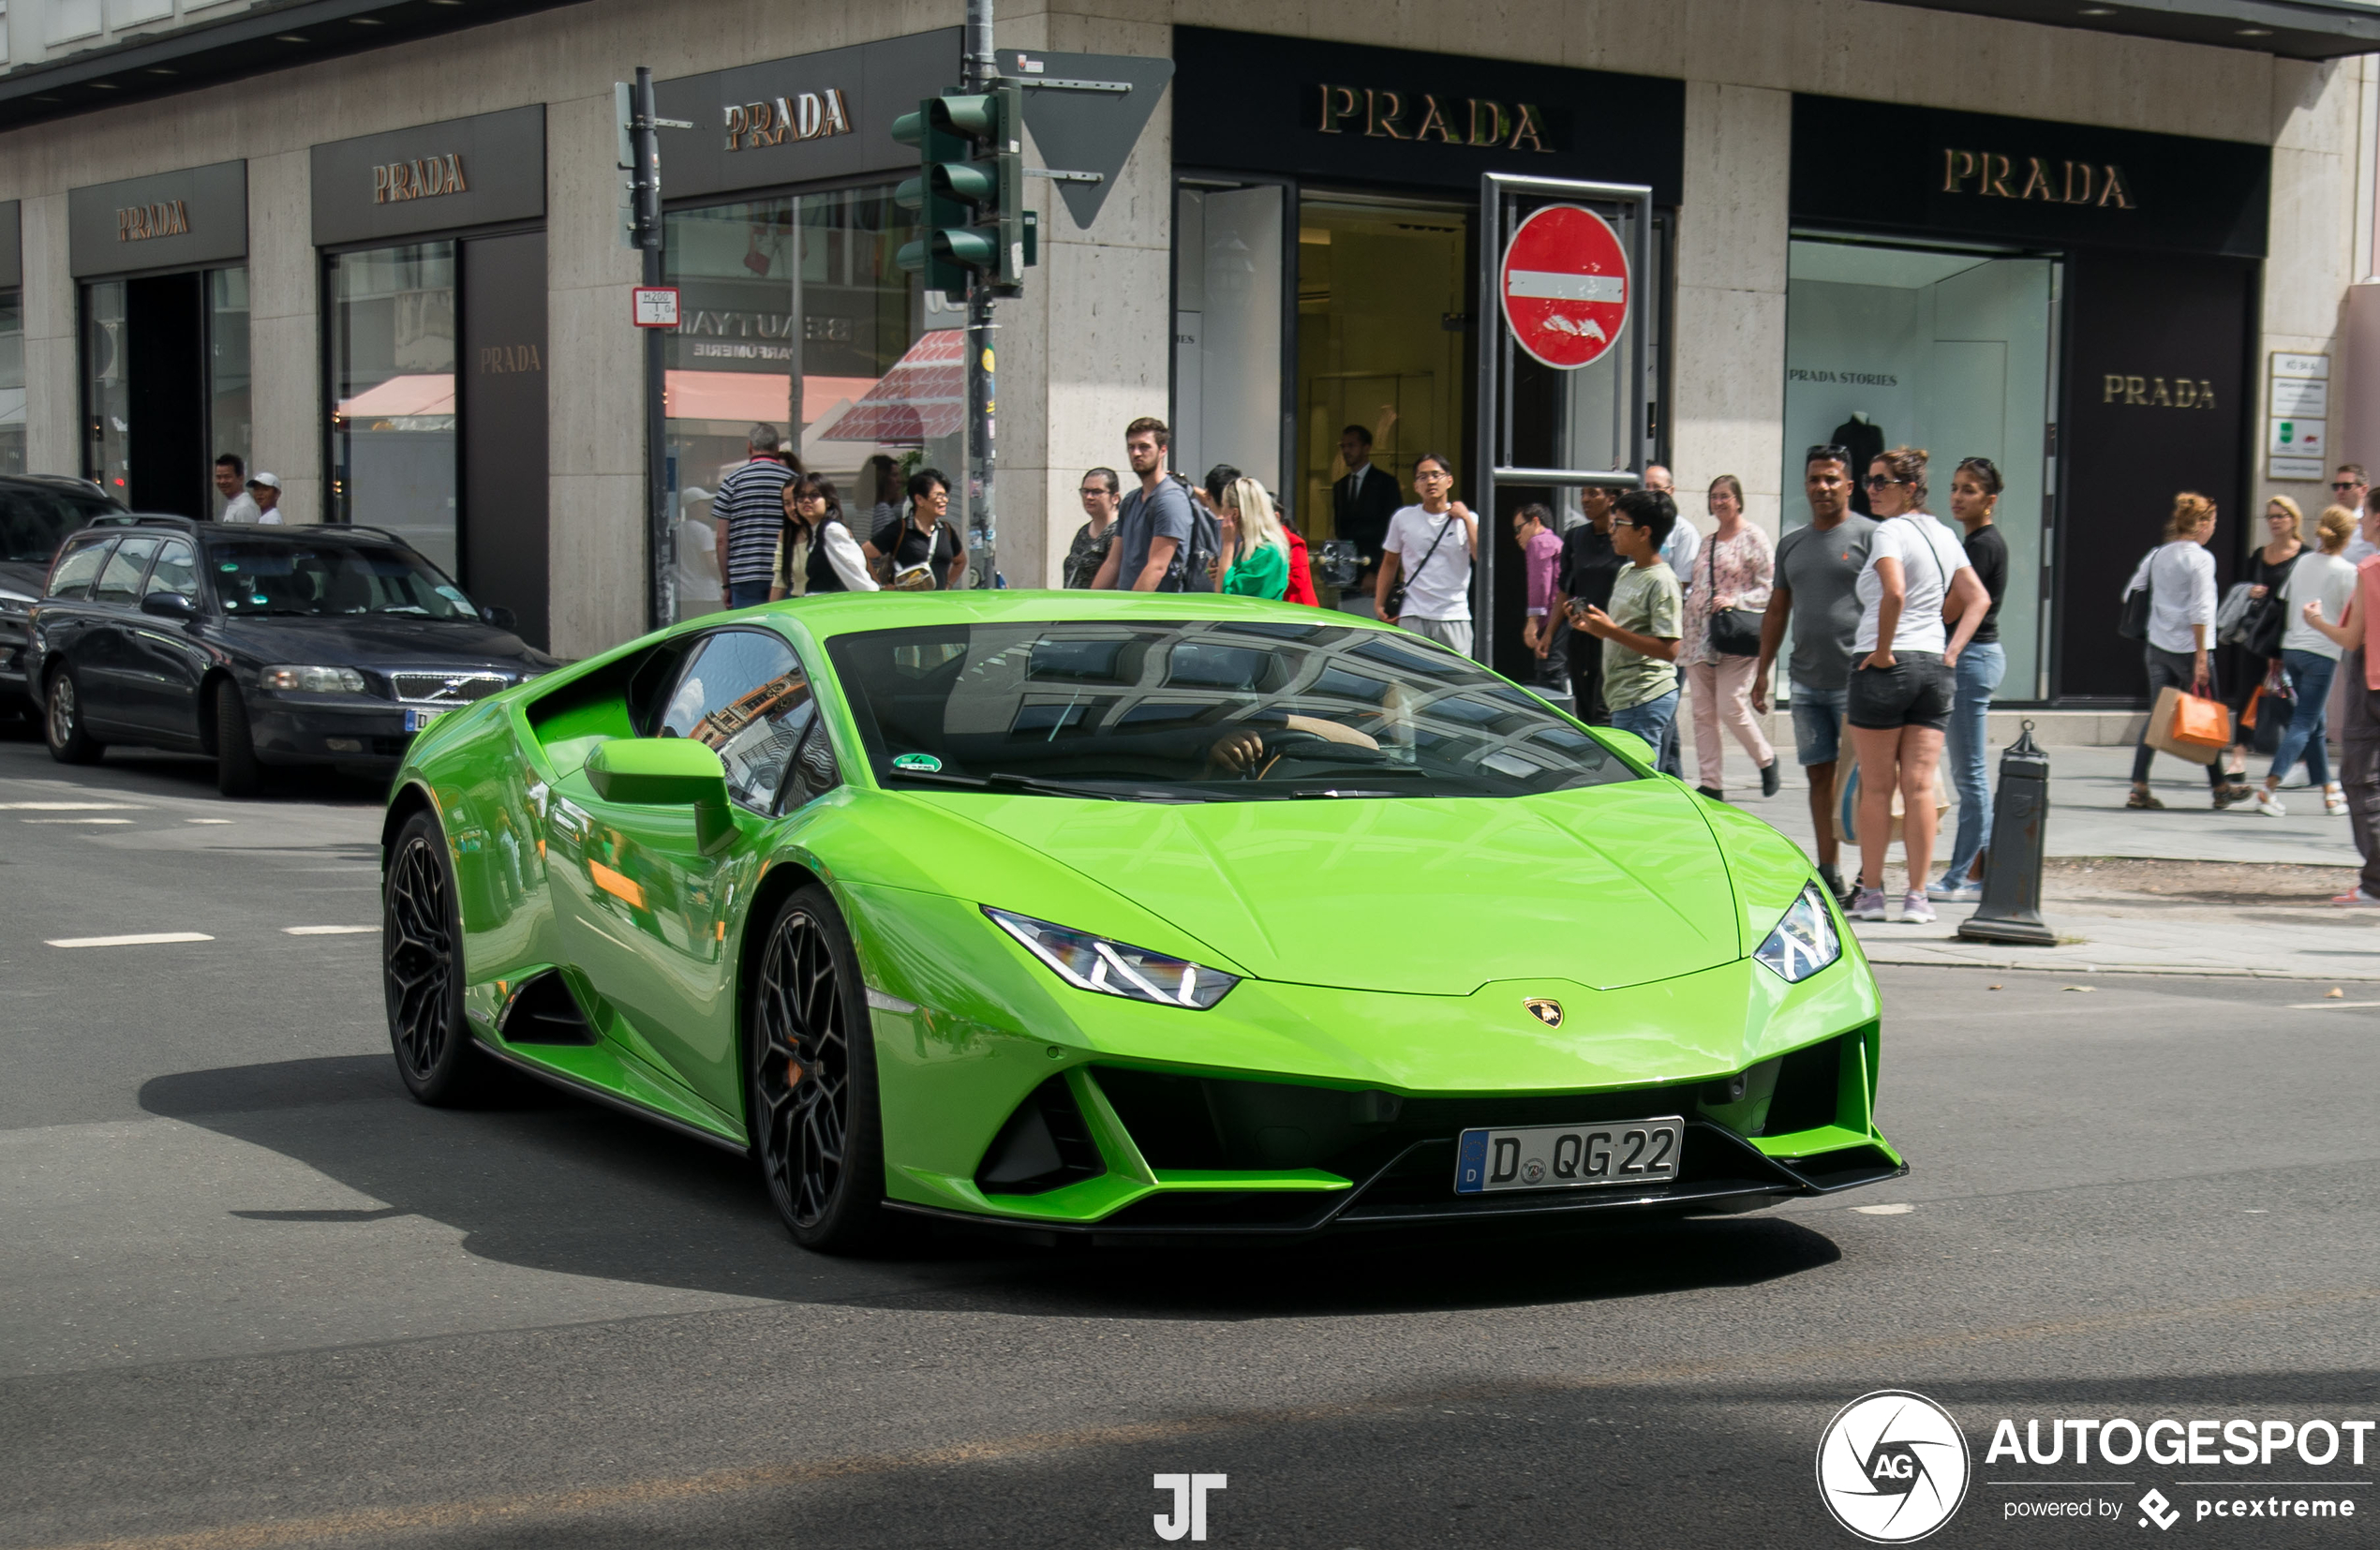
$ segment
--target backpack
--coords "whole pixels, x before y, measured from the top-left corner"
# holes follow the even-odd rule
[[[1209,569],[1221,558],[1222,548],[1219,523],[1204,503],[1197,499],[1188,480],[1177,471],[1168,476],[1182,486],[1191,513],[1191,534],[1185,555],[1178,558],[1183,566],[1181,591],[1204,592],[1215,590],[1215,587],[1209,577]]]

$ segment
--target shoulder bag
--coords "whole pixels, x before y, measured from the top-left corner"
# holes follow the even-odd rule
[[[1391,583],[1382,617],[1394,618],[1402,616],[1407,593],[1407,582],[1402,574]],[[1445,523],[1419,563],[1414,566],[1410,574],[1417,577],[1424,572],[1429,561],[1452,528],[1463,519],[1450,509]]]
[[[2125,639],[2147,642],[2153,605],[2153,551],[2142,566],[2142,585],[2123,595],[2118,628],[2120,636]]]
[[[1705,638],[1709,648],[1723,655],[1757,658],[1761,650],[1763,613],[1738,607],[1720,609],[1714,606],[1709,612]],[[1705,544],[1710,556],[1708,570],[1714,603],[1717,597],[1716,551],[1718,542],[1715,536]]]

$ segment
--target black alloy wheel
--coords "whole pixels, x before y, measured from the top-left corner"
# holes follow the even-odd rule
[[[262,770],[255,751],[253,732],[241,693],[228,678],[218,679],[215,689],[215,706],[218,790],[224,797],[242,797],[256,795],[262,785]]]
[[[883,1231],[884,1167],[874,1055],[861,977],[841,915],[825,887],[812,884],[787,897],[771,922],[749,1004],[750,1117],[754,1151],[773,1202],[796,1242],[816,1251],[845,1252],[870,1245]]]
[[[415,813],[403,827],[392,850],[384,880],[383,935],[383,981],[391,1041],[401,1079],[415,1099],[435,1106],[459,1105],[477,1095],[487,1082],[487,1060],[472,1049],[462,1005],[463,964],[453,873],[443,837],[434,813]]]
[[[48,680],[43,719],[46,741],[53,759],[68,765],[85,765],[99,762],[106,745],[91,736],[84,723],[79,683],[71,668],[62,666],[52,673]]]

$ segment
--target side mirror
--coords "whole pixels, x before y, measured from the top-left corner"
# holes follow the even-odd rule
[[[153,592],[141,597],[139,608],[145,615],[186,622],[197,618],[198,610],[195,601],[188,596],[169,592]]]
[[[599,744],[588,756],[584,768],[591,789],[602,799],[628,805],[690,807],[694,811],[698,841],[706,856],[721,849],[734,837],[735,827],[728,809],[724,768],[716,751],[692,738],[616,738]]]
[[[482,606],[480,612],[483,621],[497,628],[513,631],[517,626],[517,619],[513,610],[499,605]]]
[[[1657,764],[1659,755],[1652,745],[1636,733],[1610,726],[1599,726],[1591,729],[1594,736],[1609,749],[1627,759],[1649,768]]]

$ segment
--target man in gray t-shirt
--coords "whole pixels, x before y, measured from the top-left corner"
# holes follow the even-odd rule
[[[1185,583],[1195,520],[1185,485],[1168,475],[1164,464],[1170,434],[1163,422],[1145,416],[1128,425],[1126,446],[1129,464],[1140,483],[1125,498],[1119,512],[1115,540],[1092,584],[1094,589],[1176,592],[1196,588]]]
[[[1789,665],[1797,756],[1808,782],[1808,797],[1821,874],[1839,897],[1847,897],[1835,869],[1839,849],[1832,811],[1846,693],[1861,608],[1854,590],[1878,523],[1849,509],[1854,471],[1851,454],[1837,445],[1811,447],[1806,455],[1805,490],[1814,517],[1811,525],[1785,534],[1777,544],[1773,589],[1763,625],[1761,652],[1753,682],[1753,707],[1765,715],[1773,667],[1790,620],[1793,642]]]

